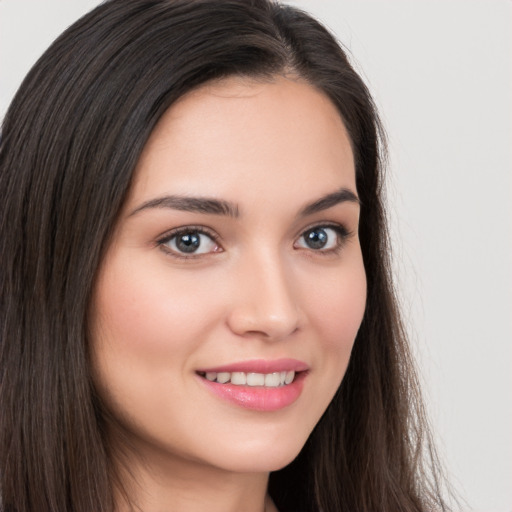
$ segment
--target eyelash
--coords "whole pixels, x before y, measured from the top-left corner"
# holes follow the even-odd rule
[[[205,253],[188,255],[181,253],[166,246],[170,241],[182,235],[191,234],[195,234],[204,235],[210,238],[215,244],[219,245],[220,238],[214,231],[201,226],[191,225],[174,229],[164,234],[161,238],[157,240],[157,245],[168,255],[175,258],[185,260],[197,259],[218,252],[223,252],[223,250]],[[297,240],[301,239],[309,232],[322,229],[332,229],[337,234],[337,239],[335,247],[325,250],[301,247],[297,248],[294,242],[294,248],[298,250],[305,250],[319,256],[338,255],[346,242],[354,234],[343,225],[330,223],[322,223],[313,225],[302,230]]]
[[[317,250],[310,248],[297,248],[305,250],[314,255],[324,257],[339,254],[344,246],[347,240],[351,237],[353,233],[347,229],[344,225],[332,223],[321,223],[319,224],[315,224],[302,230],[297,240],[299,240],[305,236],[309,232],[322,229],[332,229],[336,234],[337,238],[335,246],[332,248],[324,250]]]
[[[179,236],[187,234],[195,234],[204,235],[210,238],[214,243],[218,245],[220,237],[213,231],[202,226],[197,226],[192,225],[188,226],[177,228],[170,231],[165,234],[157,241],[157,245],[168,255],[172,257],[184,260],[196,259],[205,256],[205,254],[194,254],[187,255],[173,250],[166,246],[170,241]],[[212,253],[205,253],[210,254]]]

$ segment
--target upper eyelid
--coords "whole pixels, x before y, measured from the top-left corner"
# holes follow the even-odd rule
[[[343,244],[346,239],[350,238],[354,233],[344,225],[339,223],[320,223],[308,228],[304,229],[298,237],[295,237],[297,241],[307,233],[316,229],[331,229],[335,231],[336,235],[339,239],[339,245]],[[321,250],[315,251],[313,252],[322,252]]]
[[[159,244],[168,241],[174,237],[180,234],[190,232],[197,232],[209,236],[213,240],[217,242],[220,240],[220,236],[216,232],[210,228],[205,226],[193,225],[187,225],[171,229],[163,233],[157,237],[157,243]]]
[[[339,222],[327,221],[323,222],[319,221],[321,222],[316,222],[306,227],[301,229],[295,236],[295,238],[298,238],[305,234],[305,233],[314,229],[323,228],[329,228],[337,230],[337,232],[344,231],[347,236],[352,234],[352,231],[348,228],[346,224]]]

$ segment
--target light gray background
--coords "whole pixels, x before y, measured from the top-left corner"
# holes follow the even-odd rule
[[[506,0],[301,0],[294,3],[316,15],[333,30],[350,51],[376,99],[390,137],[389,209],[394,241],[394,260],[406,316],[424,384],[426,397],[443,456],[452,479],[468,503],[463,509],[484,512],[512,512],[512,181],[512,1]],[[0,118],[25,73],[52,40],[67,26],[99,2],[94,0],[0,0]]]

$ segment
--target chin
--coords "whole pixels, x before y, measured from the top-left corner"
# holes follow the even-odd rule
[[[294,436],[282,436],[280,440],[273,440],[270,442],[262,440],[253,440],[250,443],[240,444],[240,449],[235,450],[233,445],[228,449],[223,450],[221,457],[214,456],[225,470],[238,473],[266,473],[276,471],[282,469],[292,462],[299,454],[308,438],[302,437],[293,439]]]

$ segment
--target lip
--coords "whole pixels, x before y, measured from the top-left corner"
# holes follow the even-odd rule
[[[243,361],[220,366],[196,369],[200,373],[213,372],[217,373],[224,372],[233,373],[231,372],[261,373],[265,374],[283,371],[288,371],[303,372],[309,370],[309,366],[305,363],[296,359],[286,358],[271,360],[264,360],[262,359]]]
[[[241,408],[264,412],[271,412],[283,409],[293,404],[300,396],[304,386],[304,382],[309,372],[309,367],[306,363],[293,359],[280,359],[278,360],[254,360],[241,362],[209,368],[201,369],[196,372],[197,376],[205,387],[217,397]],[[296,375],[292,383],[278,387],[261,387],[237,385],[229,383],[223,384],[207,380],[202,374],[209,372],[238,372],[250,373],[272,373],[282,371],[295,371]]]

